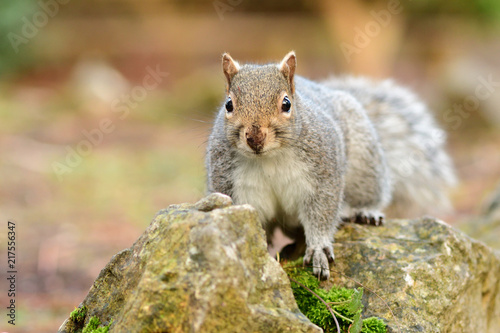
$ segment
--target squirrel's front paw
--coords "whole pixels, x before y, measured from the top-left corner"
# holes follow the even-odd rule
[[[319,278],[325,280],[329,278],[330,271],[329,268],[329,263],[334,261],[334,255],[333,248],[331,244],[321,247],[307,247],[304,258],[304,264],[309,265],[312,261],[313,270],[313,274]]]

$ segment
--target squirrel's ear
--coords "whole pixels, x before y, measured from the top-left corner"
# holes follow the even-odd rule
[[[239,71],[240,67],[240,65],[235,61],[232,58],[228,53],[224,53],[222,57],[222,63],[223,71],[226,77],[229,86],[231,82],[231,81],[235,74]]]
[[[294,80],[293,80],[296,67],[296,57],[294,51],[290,51],[283,59],[280,64],[279,67],[280,70],[288,80],[289,83],[291,88],[292,94],[294,93]]]

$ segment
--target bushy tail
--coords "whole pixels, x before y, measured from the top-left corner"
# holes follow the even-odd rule
[[[441,214],[451,211],[452,207],[447,194],[448,190],[456,184],[456,179],[451,160],[440,145],[433,147],[420,147],[420,149],[413,147],[404,154],[390,154],[388,163],[392,172],[393,190],[392,201],[386,215],[398,217],[410,217],[424,214],[428,215]]]
[[[446,134],[437,125],[431,113],[415,94],[395,84],[390,80],[376,82],[363,78],[348,77],[340,79],[330,79],[324,83],[332,88],[347,91],[358,99],[365,108],[375,127],[382,145],[391,174],[393,191],[392,201],[386,215],[406,217],[427,214],[441,213],[451,209],[450,201],[447,196],[447,190],[456,184],[456,179],[452,162],[445,150]]]
[[[448,212],[452,209],[447,193],[450,187],[456,185],[456,178],[452,162],[445,150],[446,138],[446,133],[438,127],[431,113],[418,97],[406,89],[397,86],[388,80],[380,84],[380,89],[386,92],[386,97],[378,108],[370,108],[368,111],[377,129],[391,172],[393,188],[393,196],[388,215],[409,217],[425,214],[436,214]]]

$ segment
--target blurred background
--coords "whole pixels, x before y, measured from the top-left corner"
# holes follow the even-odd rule
[[[468,221],[483,221],[496,204],[489,200],[500,179],[500,2],[493,0],[362,1],[292,0],[287,1],[241,0],[200,1],[190,0],[112,0],[106,1],[25,0],[0,2],[0,182],[1,254],[6,252],[7,220],[16,222],[17,237],[17,319],[15,328],[7,324],[3,309],[0,330],[11,332],[54,332],[86,295],[93,281],[112,255],[134,243],[159,209],[175,203],[196,201],[204,195],[204,149],[212,117],[224,98],[224,79],[220,66],[220,55],[226,51],[241,62],[279,61],[289,50],[295,50],[298,58],[297,74],[315,79],[350,73],[381,78],[391,77],[420,94],[436,114],[436,119],[448,132],[450,153],[455,161],[460,183],[451,195],[456,211],[443,217],[449,224],[460,225]],[[2,279],[0,297],[2,309],[8,304],[6,279]],[[498,246],[499,232],[489,245]],[[5,268],[6,253],[0,267]]]

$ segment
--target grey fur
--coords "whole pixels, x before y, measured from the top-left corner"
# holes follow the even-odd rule
[[[448,198],[445,194],[447,189],[456,184],[456,178],[451,160],[445,151],[446,133],[438,127],[431,113],[418,97],[410,91],[397,85],[390,80],[375,82],[365,78],[347,77],[341,79],[333,78],[322,83],[332,89],[345,91],[355,97],[363,106],[377,131],[384,154],[386,158],[392,183],[392,193],[391,210],[395,216],[407,217],[424,212],[436,212],[449,210],[451,206]]]
[[[318,83],[294,75],[295,55],[291,53],[278,65],[241,65],[224,55],[224,70],[228,83],[227,91],[234,104],[234,111],[228,114],[223,104],[216,118],[208,143],[206,162],[208,191],[228,194],[236,204],[250,203],[257,209],[264,226],[279,224],[285,232],[291,234],[301,225],[304,229],[306,244],[305,262],[312,262],[314,273],[326,279],[329,275],[329,261],[333,260],[333,237],[343,214],[350,216],[359,214],[377,219],[383,216],[381,211],[391,204],[405,207],[409,205],[448,204],[442,191],[455,180],[450,160],[443,149],[444,136],[423,104],[411,93],[386,81],[377,83],[364,79],[332,79]],[[252,152],[245,143],[245,128],[269,129],[268,150],[258,154]],[[292,109],[289,115],[280,111],[279,97],[285,92],[291,100]]]

